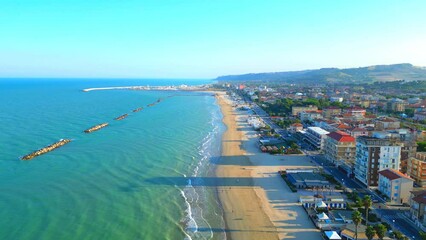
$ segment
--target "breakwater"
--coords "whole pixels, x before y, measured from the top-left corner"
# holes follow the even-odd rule
[[[29,160],[33,159],[33,158],[49,152],[54,150],[72,141],[68,139],[61,139],[61,140],[45,147],[35,151],[27,155],[26,155],[21,158],[23,160]]]
[[[61,139],[61,140],[55,143],[38,150],[31,153],[22,157],[21,159],[24,160],[29,160],[37,156],[44,154],[62,146],[72,141],[68,139]],[[91,133],[95,131],[97,131],[109,125],[109,123],[103,123],[96,125],[89,128],[83,131],[85,133]],[[122,115],[115,118],[113,119],[118,121],[126,118],[130,115],[126,113]],[[153,106],[163,101],[163,98],[159,98],[154,102],[150,104],[146,105],[149,107]],[[141,107],[134,109],[133,112],[137,112],[141,111],[144,107]],[[171,97],[173,96],[168,96]]]
[[[141,107],[139,108],[137,108],[132,111],[134,112],[138,112],[144,109]]]
[[[92,127],[83,131],[86,133],[90,133],[101,129],[109,125],[108,123],[101,123],[103,124],[99,124]]]
[[[128,117],[128,114],[124,114],[114,119],[115,120],[122,120],[127,117]]]

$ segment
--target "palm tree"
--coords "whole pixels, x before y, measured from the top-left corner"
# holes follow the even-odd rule
[[[386,226],[383,225],[383,224],[379,224],[375,226],[376,233],[378,237],[378,238],[382,240],[384,237],[387,230]]]
[[[361,213],[357,210],[352,213],[352,220],[354,223],[356,228],[355,229],[355,240],[357,240],[358,234],[358,226],[361,222],[362,220]]]
[[[368,239],[368,240],[372,240],[376,234],[376,230],[371,226],[367,226],[366,231],[365,233]]]
[[[372,201],[370,196],[369,195],[365,195],[363,199],[363,207],[364,205],[366,216],[365,214],[366,220],[366,226],[368,226],[368,211],[369,209],[372,205]]]

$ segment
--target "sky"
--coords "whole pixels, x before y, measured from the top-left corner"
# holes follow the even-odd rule
[[[409,63],[419,66],[426,66],[426,1],[422,0],[351,0],[160,0],[0,0],[0,77],[41,77],[152,78],[214,78],[222,75],[246,73],[287,71],[331,67],[347,68],[380,64]]]

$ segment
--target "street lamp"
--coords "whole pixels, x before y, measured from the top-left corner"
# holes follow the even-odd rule
[[[395,229],[395,220],[394,219],[392,220],[393,224],[393,228]]]

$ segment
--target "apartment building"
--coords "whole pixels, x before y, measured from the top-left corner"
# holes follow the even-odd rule
[[[392,169],[386,169],[379,172],[379,182],[378,187],[379,191],[383,193],[387,198],[391,204],[398,204],[409,203],[410,197],[410,193],[413,189],[413,179],[412,179],[400,172],[396,170]]]
[[[377,186],[379,178],[378,172],[385,169],[392,169],[399,170],[401,154],[401,145],[387,138],[361,136],[356,139],[355,171],[355,178],[368,187]]]
[[[410,207],[409,216],[411,219],[416,225],[418,227],[423,231],[426,231],[426,219],[425,215],[426,209],[426,191],[413,191],[411,192],[410,203]]]
[[[339,166],[347,172],[348,175],[353,173],[355,159],[356,145],[355,138],[348,134],[342,131],[334,131],[336,132],[329,133],[325,139],[324,146],[324,153],[327,160]]]
[[[294,116],[298,116],[299,113],[303,111],[318,111],[318,107],[316,106],[310,105],[308,106],[293,106],[292,109],[292,115]]]
[[[318,149],[323,150],[324,145],[324,141],[326,137],[327,134],[329,134],[329,132],[321,128],[317,127],[308,127],[306,132],[305,135],[305,140],[311,145],[315,148]]]
[[[415,183],[422,187],[426,187],[426,152],[417,152],[414,157],[412,157],[408,159],[407,168],[407,174],[413,179],[414,179]]]

